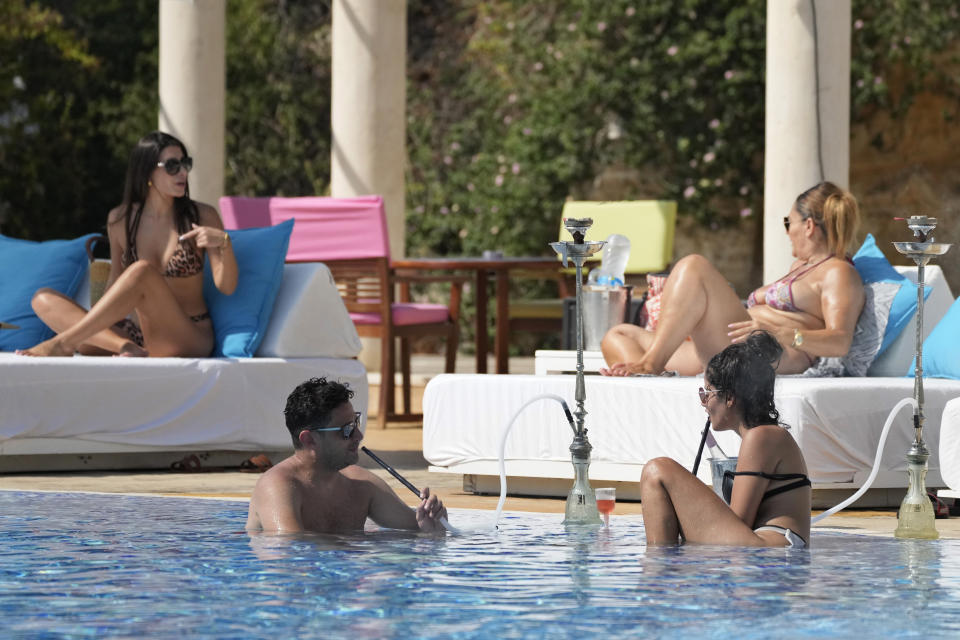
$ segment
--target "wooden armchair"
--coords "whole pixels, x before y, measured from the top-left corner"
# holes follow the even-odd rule
[[[359,336],[380,338],[381,342],[381,380],[378,407],[378,425],[384,429],[388,420],[414,420],[423,417],[411,411],[410,358],[410,340],[424,336],[444,336],[446,340],[445,372],[453,372],[459,337],[458,326],[463,277],[414,274],[397,275],[391,266],[386,219],[382,199],[379,195],[353,198],[301,197],[295,198],[221,198],[220,205],[226,225],[231,228],[272,225],[294,218],[295,223],[287,256],[287,262],[321,261],[330,269]],[[409,283],[414,282],[451,282],[449,304],[417,303],[409,301]],[[403,414],[395,411],[395,367],[394,347],[397,337],[401,342],[400,365],[403,383]],[[396,301],[394,295],[399,286],[401,299]]]
[[[384,428],[388,419],[404,421],[422,419],[422,414],[411,412],[411,399],[410,340],[416,338],[439,335],[445,337],[445,372],[453,373],[459,338],[459,321],[462,286],[466,278],[454,276],[436,277],[414,274],[396,274],[390,266],[386,255],[377,258],[325,261],[333,275],[343,300],[360,336],[379,338],[381,342],[381,379],[378,418],[378,426]],[[409,302],[409,285],[413,282],[451,282],[449,305]],[[400,368],[402,376],[403,413],[397,413],[395,406],[395,366],[394,347],[396,338],[400,339]],[[400,285],[400,302],[394,302],[394,290]]]

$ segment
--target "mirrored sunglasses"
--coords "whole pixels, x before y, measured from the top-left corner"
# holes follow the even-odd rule
[[[171,176],[176,175],[180,172],[181,168],[189,173],[191,171],[193,164],[192,157],[186,156],[182,158],[170,158],[165,161],[156,163],[158,167],[162,167]]]
[[[325,431],[341,431],[342,435],[344,439],[349,439],[354,431],[359,428],[362,412],[355,412],[353,420],[341,426],[333,427],[327,427],[323,428],[317,427],[307,429],[305,430],[318,432]]]
[[[718,393],[719,389],[706,389],[700,386],[699,391],[699,397],[702,404],[706,404],[707,400],[711,394]]]

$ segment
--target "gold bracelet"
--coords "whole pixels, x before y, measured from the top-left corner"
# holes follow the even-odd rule
[[[794,337],[790,347],[798,349],[803,345],[804,341],[804,337],[799,328],[794,328]]]
[[[221,251],[226,248],[230,246],[231,242],[229,234],[225,230],[221,245],[218,247]]]

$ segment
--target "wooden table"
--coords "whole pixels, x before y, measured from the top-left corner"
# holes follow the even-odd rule
[[[486,355],[488,348],[487,327],[488,277],[495,274],[496,304],[494,345],[497,373],[508,374],[509,314],[509,272],[514,269],[544,271],[544,277],[557,273],[561,266],[560,260],[555,257],[495,257],[489,258],[475,257],[411,258],[404,258],[392,261],[392,266],[399,270],[413,270],[474,271],[476,292],[476,369],[478,373],[487,373]]]

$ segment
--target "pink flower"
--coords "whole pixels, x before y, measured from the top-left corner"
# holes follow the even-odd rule
[[[728,70],[724,72],[724,77],[726,80],[730,80],[735,76],[735,72],[732,70]]]
[[[475,189],[475,185],[471,182],[466,185],[467,190],[471,192],[473,192]]]
[[[908,46],[911,42],[911,40],[910,36],[905,36],[903,39],[903,43]]]
[[[532,129],[528,127],[525,127],[522,131],[523,135],[528,136],[532,134]]]
[[[703,159],[704,163],[709,163],[713,161],[715,158],[715,154],[711,151],[704,154]]]
[[[746,218],[752,216],[752,212],[753,213],[751,208],[744,208],[740,210],[740,215],[742,218]]]
[[[459,142],[455,141],[451,143],[450,148],[452,151],[456,151],[461,149],[461,146]]]
[[[865,84],[864,80],[863,79],[859,79],[858,81],[857,79],[856,85],[858,88],[862,88]]]
[[[569,23],[567,27],[568,31],[571,32],[575,31],[577,27],[575,23]]]
[[[508,103],[514,104],[517,100],[517,95],[514,93],[512,93],[508,95]]]
[[[596,26],[596,27],[599,32],[602,32],[606,30],[607,26],[608,25],[604,22],[598,22]]]
[[[420,205],[415,208],[415,212],[420,214],[424,213],[425,209],[426,208],[422,205]]]
[[[533,65],[534,70],[537,71],[541,71],[544,67],[544,65],[540,62],[538,62]]]
[[[503,123],[509,125],[512,121],[512,116],[508,115],[506,115],[503,119]]]
[[[629,7],[625,10],[625,14],[627,17],[631,17],[636,14],[636,10],[633,6]]]
[[[520,172],[520,164],[516,162],[512,164],[511,169],[511,170],[514,175],[518,175]]]
[[[490,212],[492,213],[496,213],[499,211],[499,207],[496,205],[494,205],[490,207]]]
[[[678,47],[676,46],[672,46],[667,49],[667,54],[670,56],[675,56],[678,52]]]
[[[448,156],[444,156],[443,160],[444,164],[448,165],[452,165],[453,160],[451,156],[447,155]]]
[[[876,76],[874,80],[874,82],[877,86],[878,85],[883,83],[883,78],[879,76]]]
[[[695,159],[693,159],[689,161],[689,165],[691,168],[695,168],[698,164],[698,161]]]
[[[720,122],[718,119],[714,119],[709,122],[709,125],[708,125],[710,129],[715,129],[719,127],[720,126]]]
[[[696,193],[696,189],[692,186],[688,186],[684,191],[683,193],[684,197],[688,199],[690,198]]]
[[[445,206],[444,206],[440,208],[440,213],[443,215],[448,215],[449,213],[449,208]]]
[[[720,178],[718,178],[714,180],[714,186],[722,186],[723,182],[724,181]]]
[[[862,19],[858,19],[854,22],[853,26],[855,30],[859,30],[863,28],[864,24],[864,23]]]
[[[504,182],[504,178],[502,174],[498,174],[495,178],[494,180],[495,186],[499,187],[502,186],[503,182]]]
[[[749,187],[745,185],[739,189],[739,193],[742,195],[747,195],[749,192]]]

